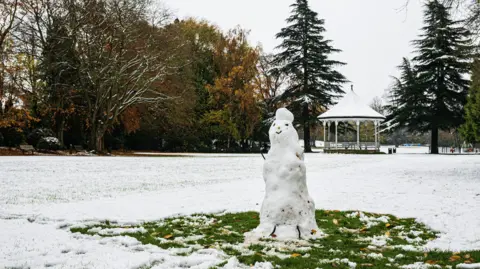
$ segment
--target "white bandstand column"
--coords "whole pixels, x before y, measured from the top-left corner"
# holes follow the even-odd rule
[[[331,128],[330,130],[331,124],[331,122],[329,121],[327,121],[328,130],[327,135],[328,136],[327,139],[329,143],[330,141],[330,132]]]
[[[375,148],[378,149],[378,135],[377,131],[378,127],[378,121],[374,121],[375,131]]]
[[[324,150],[326,147],[326,121],[321,121],[323,122],[324,132]]]
[[[360,131],[359,127],[360,125],[360,121],[358,120],[356,121],[357,129],[357,145],[359,150],[360,148],[360,134],[359,130]]]
[[[338,150],[338,122],[336,119],[335,124],[335,141],[336,147]]]

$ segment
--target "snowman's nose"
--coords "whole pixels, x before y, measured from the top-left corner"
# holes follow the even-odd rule
[[[277,129],[280,130],[280,126],[278,126]]]

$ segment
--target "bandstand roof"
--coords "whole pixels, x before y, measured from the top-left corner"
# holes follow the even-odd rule
[[[334,106],[329,110],[318,117],[318,119],[323,120],[329,121],[338,120],[371,120],[373,121],[377,120],[381,121],[385,120],[385,116],[384,116],[373,109],[369,106],[363,103],[358,95],[352,89]]]

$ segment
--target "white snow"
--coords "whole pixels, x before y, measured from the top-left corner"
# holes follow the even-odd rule
[[[135,268],[152,263],[159,268],[175,268],[175,264],[196,264],[197,268],[208,268],[212,263],[228,261],[228,257],[216,249],[209,252],[196,252],[194,257],[176,256],[169,251],[152,246],[140,245],[129,237],[121,237],[108,240],[95,237],[72,234],[64,226],[85,224],[106,220],[133,223],[149,220],[157,220],[171,215],[211,212],[259,210],[264,194],[264,182],[262,178],[263,159],[259,154],[249,155],[201,156],[188,158],[160,157],[127,158],[99,157],[0,157],[0,266],[39,268],[47,265],[53,268]],[[480,158],[476,156],[432,156],[421,154],[403,154],[375,156],[308,154],[305,156],[309,191],[317,208],[345,210],[357,210],[391,214],[401,217],[415,217],[442,233],[440,238],[430,243],[427,247],[456,250],[480,249],[480,219],[475,212],[480,212]]]
[[[438,265],[434,265],[426,264],[421,262],[417,262],[417,263],[409,265],[402,266],[399,268],[408,269],[421,269],[436,268],[440,268],[442,267]]]
[[[381,223],[388,223],[389,219],[388,216],[381,216],[376,218],[367,216],[362,212],[360,212],[359,215],[360,221],[364,222],[367,228],[371,228],[371,227],[379,225]],[[356,211],[355,213],[357,213]]]
[[[474,263],[470,264],[459,264],[455,267],[458,269],[480,269],[480,263]]]
[[[104,229],[98,228],[94,228],[87,230],[90,232],[95,232],[100,234],[101,235],[120,235],[125,234],[144,233],[142,234],[147,233],[147,230],[145,228],[141,227],[139,228],[110,228]]]
[[[334,106],[324,113],[317,117],[321,120],[325,120],[332,119],[332,120],[339,119],[348,119],[352,120],[361,119],[374,119],[383,121],[386,117],[377,112],[369,106],[367,104],[363,103],[359,96],[352,90],[347,92],[343,98]]]
[[[366,256],[373,259],[383,259],[383,255],[380,253],[370,253]]]

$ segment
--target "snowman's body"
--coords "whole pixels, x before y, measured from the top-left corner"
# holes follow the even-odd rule
[[[260,225],[249,234],[255,237],[272,237],[285,240],[314,238],[321,235],[315,220],[315,205],[308,192],[306,181],[306,170],[304,162],[303,151],[298,142],[298,135],[293,126],[293,114],[286,109],[278,109],[275,122],[272,125],[269,132],[271,147],[264,165],[263,174],[266,186],[266,192],[260,214]]]

